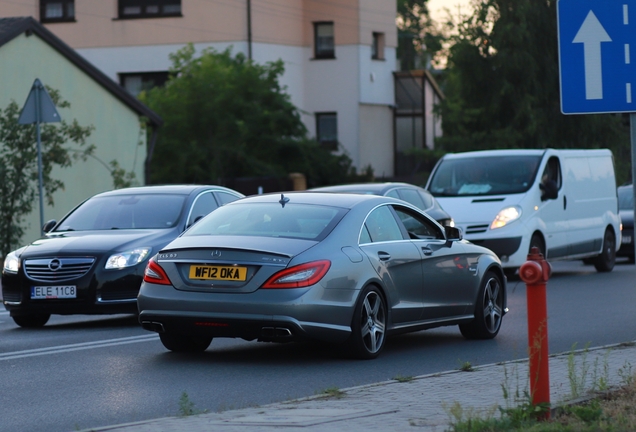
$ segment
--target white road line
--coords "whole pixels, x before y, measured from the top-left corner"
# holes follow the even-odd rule
[[[623,21],[624,25],[628,25],[629,24],[628,15],[628,6],[629,5],[625,4],[623,6]]]
[[[626,102],[631,104],[632,100],[631,83],[627,83],[626,86]]]
[[[630,46],[629,44],[625,44],[624,46],[625,54],[625,64],[630,64]]]
[[[5,353],[0,354],[0,361],[5,360],[10,360],[38,356],[63,353],[91,349],[135,343],[151,341],[156,341],[159,335],[153,334],[137,336],[82,343],[42,348]]]

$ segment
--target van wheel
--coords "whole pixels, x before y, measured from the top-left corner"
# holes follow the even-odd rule
[[[502,283],[498,275],[489,270],[485,275],[482,281],[475,306],[474,315],[474,320],[468,323],[459,325],[460,333],[467,339],[492,339],[497,335],[500,329],[503,315],[503,310],[504,296]]]
[[[539,234],[533,234],[533,235],[530,242],[529,253],[530,253],[533,247],[537,247],[538,248],[540,253],[546,258],[545,244],[542,238]]]
[[[603,243],[603,247],[601,252],[594,260],[594,266],[598,272],[608,272],[612,271],[615,264],[616,256],[616,241],[614,233],[612,229],[607,229],[604,236]]]

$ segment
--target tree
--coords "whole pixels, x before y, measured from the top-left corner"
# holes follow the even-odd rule
[[[560,111],[556,7],[555,0],[481,0],[473,14],[459,24],[457,33],[452,39],[445,80],[445,99],[440,106],[444,135],[437,143],[444,151],[459,151],[500,148],[609,148],[614,152],[619,182],[624,179],[629,169],[625,161],[629,161],[628,129],[622,115],[608,115],[564,116]]]
[[[0,111],[0,179],[0,197],[0,256],[4,257],[9,252],[18,246],[24,233],[24,219],[33,209],[34,200],[37,195],[38,180],[37,143],[35,126],[18,124],[20,109],[15,101],[11,101],[5,109]],[[74,160],[84,160],[94,152],[94,145],[86,145],[86,141],[92,132],[93,126],[82,127],[76,120],[69,122],[63,120],[59,124],[41,124],[42,165],[43,185],[46,202],[50,205],[54,204],[53,193],[60,189],[64,189],[64,183],[51,177],[52,170],[55,166],[70,167]],[[47,87],[52,100],[58,108],[69,108],[70,103],[62,99],[57,91]],[[75,148],[69,147],[68,143],[74,144]]]
[[[435,22],[431,19],[428,8],[428,0],[397,0],[397,9],[398,39],[397,56],[400,62],[400,69],[405,70],[420,69],[428,67],[428,65],[442,49],[442,45],[445,38]]]
[[[190,44],[172,55],[171,77],[163,87],[157,87],[141,94],[140,98],[164,120],[152,157],[150,183],[222,183],[224,178],[269,176],[282,178],[292,172],[304,172],[310,185],[323,184],[345,178],[352,173],[351,160],[345,155],[336,156],[306,137],[307,132],[299,113],[278,81],[284,70],[282,60],[260,65],[246,59],[242,53],[232,56],[229,49],[219,53],[212,49],[205,49],[196,57],[194,47]]]

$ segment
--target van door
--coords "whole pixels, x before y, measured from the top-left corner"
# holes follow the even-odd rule
[[[565,180],[567,192],[567,212],[569,221],[568,240],[568,255],[573,256],[597,252],[601,250],[605,228],[601,216],[610,209],[615,208],[615,185],[613,165],[611,157],[594,157],[593,159],[586,155],[567,156],[564,161],[565,171]]]
[[[544,229],[546,253],[546,258],[559,258],[567,255],[569,222],[567,216],[567,198],[564,190],[562,170],[560,161],[557,156],[550,156],[541,175],[540,181],[541,197],[539,207],[540,217],[544,225]],[[553,193],[552,189],[556,187],[556,194],[552,195]]]

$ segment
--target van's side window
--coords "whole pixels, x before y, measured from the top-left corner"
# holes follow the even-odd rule
[[[542,196],[542,200],[555,199],[558,197],[558,191],[561,187],[561,172],[558,158],[553,157],[548,160],[542,176],[540,186],[543,192]]]

